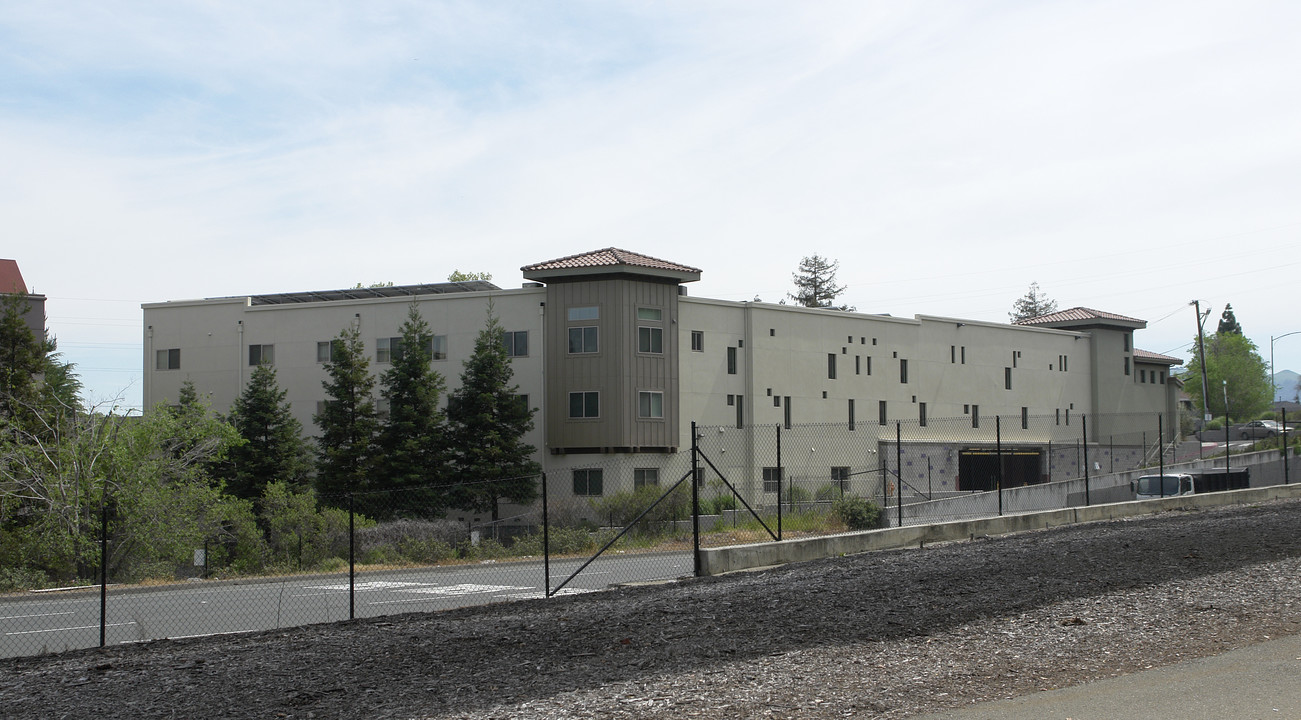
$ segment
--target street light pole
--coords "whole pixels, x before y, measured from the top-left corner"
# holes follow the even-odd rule
[[[1275,400],[1277,395],[1276,372],[1274,361],[1274,344],[1276,340],[1284,338],[1291,335],[1301,334],[1301,331],[1294,331],[1278,336],[1271,336],[1270,341],[1270,365],[1271,387],[1272,391],[1271,396],[1271,405]]]

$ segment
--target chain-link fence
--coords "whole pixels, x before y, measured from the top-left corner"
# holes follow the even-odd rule
[[[967,416],[902,422],[778,426],[694,426],[693,446],[676,453],[581,454],[553,457],[547,475],[510,480],[516,490],[536,497],[523,505],[482,500],[499,495],[503,480],[387,489],[326,496],[273,483],[257,502],[130,505],[113,496],[84,522],[76,575],[96,584],[0,594],[0,657],[168,638],[246,632],[347,619],[592,591],[616,584],[689,576],[695,572],[695,549],[972,518],[1134,499],[1132,479],[1175,460],[1177,431],[1156,415],[981,416],[974,407]]]

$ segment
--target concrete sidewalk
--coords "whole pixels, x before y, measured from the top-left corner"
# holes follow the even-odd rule
[[[1160,720],[1253,720],[1269,718],[1275,720],[1301,720],[1301,635],[1292,635],[1220,655],[1126,676],[1004,701],[987,703],[964,709],[917,717],[913,720]]]

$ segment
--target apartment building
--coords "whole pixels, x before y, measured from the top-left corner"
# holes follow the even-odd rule
[[[1110,419],[1128,414],[1163,415],[1168,429],[1176,428],[1178,383],[1168,372],[1178,359],[1136,349],[1133,334],[1146,326],[1144,320],[1078,307],[1014,325],[935,316],[909,318],[693,297],[686,291],[702,270],[615,247],[524,266],[525,287],[505,290],[485,281],[172,301],[144,305],[144,398],[146,407],[172,402],[187,379],[220,411],[227,411],[256,365],[271,362],[299,421],[312,433],[331,341],[348,324],[361,328],[376,375],[387,368],[394,339],[413,302],[435,332],[434,363],[453,389],[491,308],[501,322],[519,390],[538,413],[530,441],[548,473],[575,472],[613,457],[632,458],[630,465],[649,474],[691,443],[691,424],[724,427],[834,423],[883,429],[896,422],[925,423],[927,418],[1009,416],[1096,417],[1096,433],[1106,436]],[[573,483],[575,495],[597,495],[632,485],[632,477]],[[733,455],[732,467],[747,466]]]

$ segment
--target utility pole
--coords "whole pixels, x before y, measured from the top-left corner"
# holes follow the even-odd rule
[[[1204,315],[1200,310],[1200,300],[1194,300],[1190,304],[1194,306],[1197,316],[1199,356],[1202,380],[1203,420],[1208,422],[1212,419],[1208,404],[1208,386],[1204,347],[1204,341],[1203,324],[1205,319],[1210,313],[1210,307]]]

